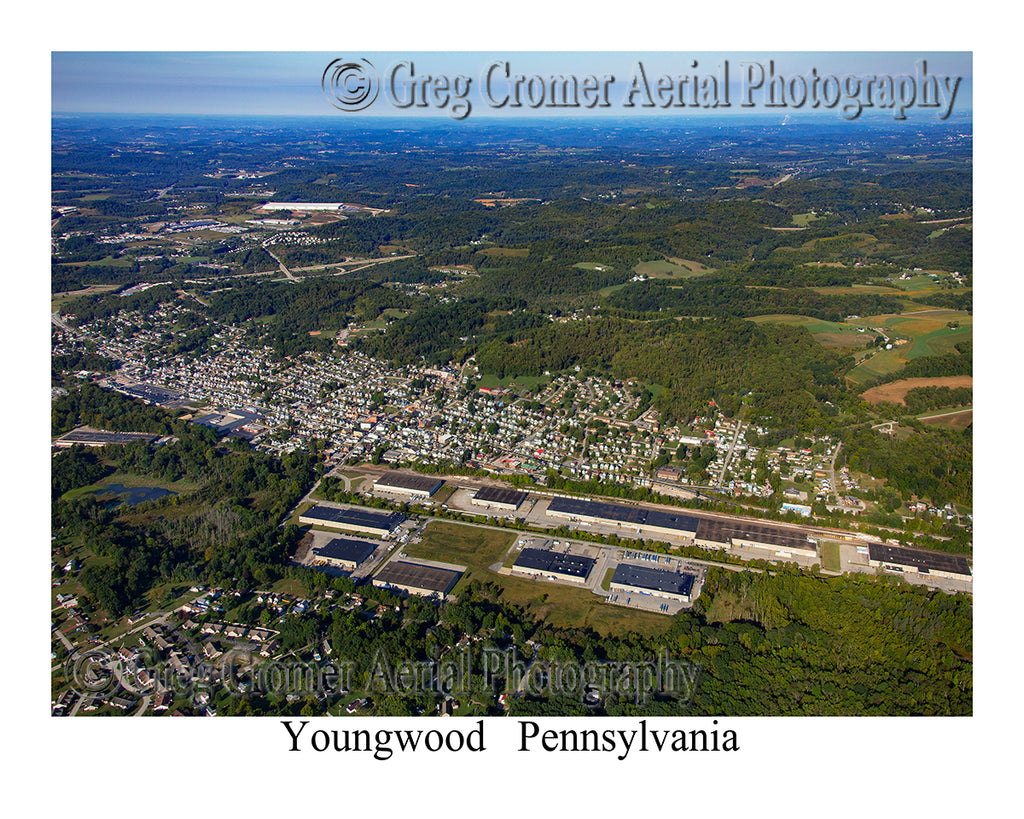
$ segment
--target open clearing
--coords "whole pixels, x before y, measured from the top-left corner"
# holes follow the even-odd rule
[[[961,432],[973,423],[973,408],[965,408],[961,410],[930,412],[918,418],[923,423],[930,426],[945,427],[952,430]]]
[[[483,373],[476,382],[476,387],[488,389],[509,388],[516,390],[517,386],[521,388],[534,389],[540,384],[548,383],[548,376],[506,376],[500,379],[493,373]]]
[[[404,550],[409,556],[459,564],[484,569],[501,560],[518,534],[511,532],[505,532],[443,521],[433,520],[424,528],[421,543],[407,545]]]
[[[477,249],[476,253],[485,256],[503,256],[524,257],[529,256],[530,251],[529,248],[515,248],[493,247],[486,247]]]
[[[966,375],[958,376],[909,378],[873,387],[862,393],[862,397],[870,403],[875,404],[882,402],[897,403],[904,403],[906,394],[913,388],[932,386],[938,387],[943,386],[952,388],[965,387],[973,387],[973,377]]]
[[[51,296],[51,312],[56,313],[68,302],[83,296],[104,293],[119,289],[122,285],[112,285],[94,284],[80,290],[55,293]]]
[[[875,337],[873,333],[860,331],[854,326],[849,324],[826,321],[812,317],[787,314],[772,314],[749,318],[749,320],[759,324],[766,323],[778,323],[793,326],[801,326],[806,328],[818,343],[825,347],[835,348],[846,347],[862,347]]]
[[[168,481],[155,477],[143,476],[131,473],[117,471],[90,485],[70,490],[64,494],[63,499],[67,501],[73,501],[93,493],[102,492],[110,486],[118,484],[126,488],[139,487],[152,487],[167,490],[180,495],[193,491],[198,488],[197,484],[186,480],[176,481]]]
[[[644,275],[650,278],[691,278],[703,275],[714,270],[699,262],[676,258],[663,260],[640,262],[634,268],[634,272],[640,275]]]
[[[832,571],[837,572],[841,571],[840,546],[838,542],[827,541],[822,543],[822,568],[827,571]]]
[[[797,226],[801,227],[805,227],[814,221],[817,221],[820,217],[816,214],[812,212],[805,212],[807,213],[795,214],[792,217],[792,223]]]

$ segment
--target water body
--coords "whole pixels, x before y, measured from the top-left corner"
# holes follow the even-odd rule
[[[143,502],[156,500],[176,493],[169,490],[157,487],[141,486],[126,487],[120,483],[111,484],[101,491],[94,493],[98,499],[112,500],[111,507],[125,504],[133,506]]]

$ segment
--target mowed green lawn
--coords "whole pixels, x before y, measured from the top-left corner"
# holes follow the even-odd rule
[[[840,544],[837,542],[827,541],[822,543],[822,567],[824,570],[837,572],[841,571],[840,550]]]
[[[481,375],[475,385],[479,388],[495,389],[500,388],[508,388],[515,384],[530,389],[534,389],[537,385],[547,383],[548,378],[545,376],[506,376],[500,380],[495,374],[486,373]]]
[[[423,532],[421,543],[409,544],[404,550],[408,556],[459,564],[482,569],[501,561],[517,536],[517,533],[482,528],[444,521],[434,520],[427,524]]]

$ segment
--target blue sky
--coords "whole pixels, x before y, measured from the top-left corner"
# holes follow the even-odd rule
[[[929,74],[963,78],[956,96],[955,112],[969,112],[972,101],[972,55],[968,52],[523,52],[345,52],[52,52],[51,106],[54,113],[120,113],[365,116],[404,114],[446,116],[450,113],[435,106],[402,110],[393,106],[386,80],[391,68],[401,60],[412,60],[417,75],[467,76],[472,82],[468,95],[474,117],[502,114],[482,97],[482,73],[491,63],[508,61],[513,75],[613,75],[616,79],[610,90],[611,108],[581,113],[614,115],[651,113],[650,109],[620,107],[641,61],[653,84],[654,76],[695,73],[721,76],[722,61],[729,61],[732,87],[731,109],[715,113],[735,115],[758,110],[762,114],[760,91],[754,94],[755,109],[740,109],[738,98],[744,63],[757,63],[766,70],[773,60],[776,73],[787,78],[817,70],[818,75],[852,76],[881,75],[914,75],[917,62],[927,60]],[[370,60],[384,81],[375,103],[360,115],[335,110],[321,88],[320,81],[326,65],[337,58]],[[522,115],[566,114],[543,107],[532,109],[525,106],[509,113]],[[935,119],[935,112],[918,110],[916,116]],[[701,108],[686,108],[686,113],[702,114]]]

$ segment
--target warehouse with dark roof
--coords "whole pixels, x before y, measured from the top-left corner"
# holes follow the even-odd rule
[[[381,491],[404,494],[424,499],[428,498],[438,491],[444,484],[444,480],[432,477],[399,472],[388,472],[375,481],[374,488]]]
[[[617,593],[630,593],[644,594],[690,602],[694,583],[696,579],[693,574],[676,572],[623,563],[619,563],[610,582],[610,591]]]
[[[349,538],[334,538],[325,545],[314,550],[314,559],[325,564],[345,569],[352,570],[357,568],[375,552],[376,544],[371,542]]]
[[[972,581],[972,575],[968,559],[963,556],[878,543],[868,543],[869,566],[899,573],[915,573],[966,581]]]
[[[589,557],[550,551],[545,549],[526,548],[521,551],[512,568],[513,573],[544,577],[584,584],[597,560]]]
[[[695,537],[699,521],[696,517],[659,509],[621,505],[575,498],[557,496],[550,501],[546,512],[552,516],[593,523],[611,523],[634,526],[651,534],[665,534],[673,536]]]
[[[401,513],[374,510],[358,507],[341,508],[317,504],[301,514],[299,518],[299,524],[318,525],[353,532],[363,532],[380,536],[388,535],[406,519]]]
[[[527,497],[527,493],[512,489],[501,487],[486,486],[479,489],[473,496],[471,500],[473,505],[497,508],[506,511],[515,511]]]
[[[731,547],[741,547],[756,548],[772,551],[781,556],[799,555],[813,558],[817,556],[817,545],[801,530],[764,524],[752,521],[701,517],[695,539],[696,544],[705,548],[727,549]]]
[[[79,444],[95,447],[110,445],[127,445],[139,441],[151,443],[157,440],[160,436],[155,434],[136,432],[119,432],[96,429],[89,427],[80,427],[63,435],[54,442],[55,446],[64,448]]]
[[[406,561],[392,560],[373,577],[373,584],[385,588],[402,591],[411,594],[429,597],[437,596],[443,600],[455,585],[463,572],[444,568]]]

